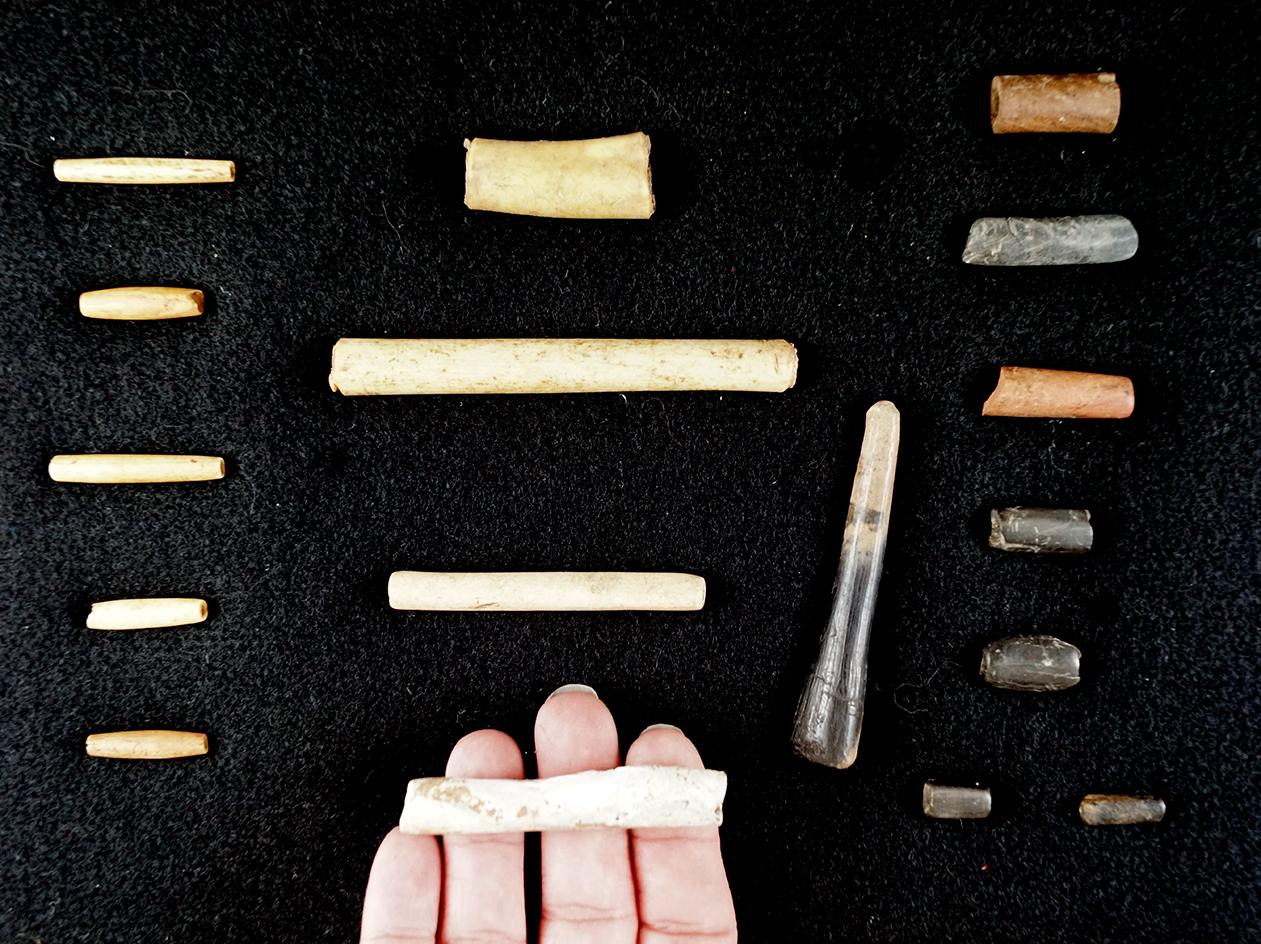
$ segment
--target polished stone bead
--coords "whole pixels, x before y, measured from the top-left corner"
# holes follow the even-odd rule
[[[1124,825],[1161,822],[1166,810],[1165,802],[1158,797],[1099,794],[1088,794],[1082,800],[1079,807],[1079,815],[1082,822],[1090,826]]]
[[[924,814],[932,818],[945,819],[977,819],[989,817],[991,810],[991,794],[988,788],[977,786],[951,786],[928,781],[923,786],[922,802]]]
[[[991,533],[989,537],[989,546],[1000,550],[1013,552],[1079,554],[1089,551],[1093,543],[1093,531],[1090,521],[1090,511],[1082,509],[1055,509],[1018,507],[991,510]]]
[[[981,660],[980,672],[985,681],[998,688],[1023,691],[1044,692],[1063,690],[1077,685],[1080,680],[1080,649],[1053,636],[1017,636],[991,642],[984,649]]]
[[[1071,265],[1118,262],[1131,258],[1138,249],[1138,235],[1132,223],[1125,217],[1117,215],[1089,215],[1057,218],[987,217],[978,219],[972,224],[962,259],[967,264],[1003,266]]]

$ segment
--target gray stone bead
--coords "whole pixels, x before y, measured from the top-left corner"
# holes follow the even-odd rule
[[[991,531],[988,542],[990,547],[1009,552],[1080,554],[1090,550],[1093,543],[1093,530],[1090,520],[1090,511],[1083,509],[1048,509],[1017,506],[991,510]]]
[[[1118,262],[1131,258],[1138,249],[1138,235],[1133,225],[1126,217],[1118,215],[1088,215],[1072,217],[1040,218],[1010,217],[1006,218],[990,217],[978,219],[972,224],[962,258],[967,264],[1003,266],[1068,265]]]
[[[1044,692],[1064,690],[1080,683],[1080,649],[1052,636],[1018,636],[995,641],[987,645],[982,653],[980,673],[986,682],[998,688],[1023,691]]]

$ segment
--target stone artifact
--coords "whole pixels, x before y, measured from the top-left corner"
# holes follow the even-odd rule
[[[1002,366],[996,387],[982,407],[982,416],[1062,418],[1127,418],[1133,413],[1135,398],[1133,382],[1126,376],[1073,371],[1009,366]]]
[[[233,161],[186,158],[103,157],[101,158],[59,159],[54,162],[53,170],[56,179],[63,182],[113,184],[199,184],[232,182],[235,178],[235,166]]]
[[[923,785],[922,800],[923,812],[928,817],[942,819],[981,819],[990,816],[992,803],[991,793],[988,788],[977,786],[951,786],[928,781]]]
[[[122,454],[85,454],[81,455],[56,455],[49,462],[49,475],[54,481],[72,483],[127,484],[201,481],[224,478],[226,465],[221,457],[188,455]]]
[[[1131,258],[1138,249],[1138,235],[1132,223],[1121,215],[1088,215],[1072,217],[1040,218],[1012,217],[983,217],[972,223],[962,258],[965,263],[990,266],[1031,266],[1087,264],[1119,262]]]
[[[792,344],[782,340],[668,340],[646,339],[372,339],[342,338],[333,347],[329,380],[331,389],[348,396],[414,394],[579,393],[637,391],[736,391],[783,392],[795,384],[798,357]]]
[[[388,590],[390,607],[401,610],[474,611],[595,611],[618,610],[693,611],[702,609],[706,593],[705,579],[692,574],[660,572],[456,572],[396,571],[389,577]]]
[[[1111,133],[1117,125],[1121,104],[1120,88],[1113,73],[1081,73],[1061,75],[1002,75],[994,77],[991,84],[990,101],[991,126],[994,133],[1045,132]]]
[[[204,733],[172,730],[135,730],[99,733],[88,735],[86,739],[86,752],[89,756],[105,758],[150,760],[169,759],[205,755],[208,751],[208,738]]]
[[[864,437],[853,483],[839,564],[833,588],[832,607],[816,661],[798,702],[792,736],[793,750],[810,761],[837,768],[848,768],[856,759],[864,711],[867,659],[871,628],[887,537],[900,435],[900,413],[890,401],[878,401],[867,411]]]
[[[655,209],[649,162],[650,140],[647,134],[637,132],[613,137],[563,141],[510,141],[480,138],[465,141],[465,203],[470,209],[555,218],[617,219],[648,219]]]
[[[174,287],[145,286],[141,287],[123,287],[83,292],[79,298],[79,307],[81,315],[94,319],[117,320],[163,320],[199,316],[204,312],[204,294],[199,290]]]
[[[718,827],[721,823],[727,776],[721,771],[683,767],[631,766],[538,779],[423,778],[410,781],[399,825],[403,833],[436,835],[490,833],[511,833],[590,829],[628,829],[670,827]]]
[[[1086,553],[1092,548],[1093,530],[1090,521],[1090,511],[1083,509],[1057,509],[1018,507],[991,509],[991,531],[988,542],[990,547],[1009,552],[1076,554]]]
[[[980,673],[984,680],[994,687],[1016,691],[1047,692],[1065,690],[1080,683],[1080,649],[1051,635],[1009,637],[989,643],[982,652]]]
[[[1166,804],[1162,799],[1150,796],[1136,796],[1101,794],[1087,794],[1079,804],[1079,817],[1084,824],[1094,826],[1125,825],[1160,822],[1166,813]]]
[[[207,619],[208,609],[206,601],[198,598],[145,598],[141,599],[119,599],[93,603],[85,625],[90,629],[109,630],[127,630],[171,627],[199,623]]]

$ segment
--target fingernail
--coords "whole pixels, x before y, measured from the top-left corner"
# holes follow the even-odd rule
[[[548,696],[548,699],[560,694],[578,692],[587,694],[598,699],[598,695],[593,688],[584,684],[576,683],[571,683],[559,687]]]
[[[644,733],[658,729],[671,730],[679,733],[683,732],[678,726],[667,723],[655,723],[645,728]]]

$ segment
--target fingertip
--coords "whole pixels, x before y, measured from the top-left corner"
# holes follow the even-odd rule
[[[483,729],[466,735],[453,747],[446,768],[446,776],[454,777],[521,779],[524,775],[523,758],[518,745],[512,737],[497,729]]]
[[[540,776],[550,776],[592,769],[604,769],[618,765],[616,724],[608,708],[594,693],[571,690],[554,694],[540,707],[535,720],[535,744]]]
[[[642,766],[653,765],[703,768],[704,764],[698,750],[692,742],[679,728],[669,725],[654,725],[645,729],[627,750],[626,761],[627,766]]]
[[[362,940],[384,939],[392,933],[397,940],[407,940],[410,934],[417,940],[431,940],[437,928],[442,869],[441,857],[436,837],[404,834],[396,826],[384,837],[373,860],[365,895],[361,930]]]

